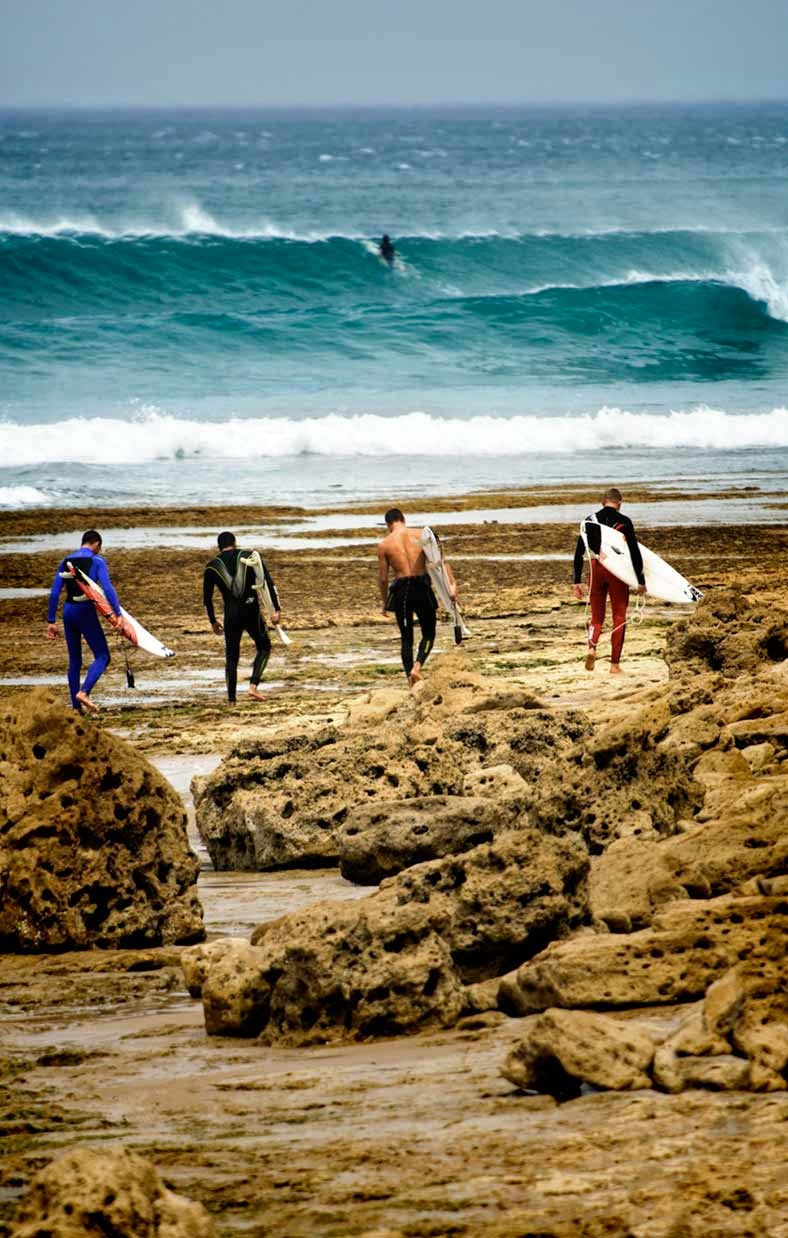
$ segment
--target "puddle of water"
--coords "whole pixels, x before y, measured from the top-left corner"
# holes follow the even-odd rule
[[[44,597],[49,595],[50,590],[45,588],[31,587],[2,587],[0,590],[0,600],[24,599],[38,597]]]

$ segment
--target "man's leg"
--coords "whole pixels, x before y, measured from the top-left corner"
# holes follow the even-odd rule
[[[256,699],[264,699],[262,694],[257,690],[271,653],[271,642],[269,634],[258,606],[246,608],[254,613],[246,618],[245,626],[247,631],[254,641],[256,646],[256,654],[251,671],[249,694]]]
[[[401,656],[403,667],[407,676],[410,676],[413,665],[413,609],[411,604],[410,593],[411,586],[410,581],[406,581],[394,589],[394,613],[399,627],[401,638]]]
[[[597,560],[592,560],[590,568],[589,596],[590,620],[588,627],[588,647],[585,665],[587,670],[594,670],[595,659],[597,647],[604,624],[605,610],[610,575]]]
[[[235,611],[226,606],[224,619],[225,655],[225,675],[228,699],[229,703],[236,703],[237,681],[237,676],[242,628],[240,617]]]
[[[418,591],[414,590],[415,608],[421,631],[421,637],[414,662],[409,677],[411,684],[418,682],[422,668],[426,659],[434,646],[436,633],[436,608],[431,588],[423,580],[419,585]]]
[[[626,620],[629,595],[629,587],[623,582],[611,577],[609,584],[613,628],[611,635],[611,669],[615,674],[618,670],[623,647],[626,629]]]
[[[93,604],[84,603],[80,612],[79,621],[83,635],[95,658],[87,671],[81,690],[77,692],[76,699],[84,707],[94,712],[99,708],[90,700],[91,691],[110,663],[110,654],[105,633]]]
[[[77,694],[80,689],[80,682],[82,661],[81,638],[81,629],[71,611],[77,609],[66,602],[63,613],[63,629],[69,657],[68,672],[67,677],[73,709],[80,710],[80,704],[77,698]]]

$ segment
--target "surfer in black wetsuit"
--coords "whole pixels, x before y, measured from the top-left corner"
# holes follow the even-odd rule
[[[421,542],[421,530],[406,526],[405,517],[399,508],[391,508],[384,517],[388,533],[378,547],[379,585],[383,613],[394,612],[400,630],[402,664],[411,687],[420,680],[422,667],[435,642],[437,602],[430,583],[424,551]],[[414,617],[418,620],[421,636],[415,659],[413,655]],[[446,565],[449,580],[456,596],[456,585],[450,568]],[[394,573],[394,581],[389,589],[388,581],[390,571]]]
[[[231,704],[236,702],[237,676],[242,632],[247,632],[255,642],[257,652],[253,664],[248,695],[257,700],[265,699],[258,687],[271,652],[271,642],[255,590],[256,579],[253,567],[240,561],[244,552],[237,547],[234,533],[222,532],[217,539],[219,552],[206,566],[203,578],[203,601],[209,622],[215,634],[224,634],[226,656],[225,673],[228,699]],[[275,611],[271,616],[272,623],[278,623],[280,618],[280,604],[274,583],[267,568],[263,565],[265,579]],[[224,623],[217,621],[213,604],[214,589],[219,588],[224,604]]]
[[[610,673],[620,673],[620,661],[624,642],[629,594],[629,587],[606,568],[599,559],[591,558],[589,589],[590,619],[588,630],[588,645],[585,667],[590,671],[594,669],[597,646],[604,622],[606,599],[610,598],[612,614],[611,653]],[[601,524],[616,529],[624,535],[638,583],[638,593],[642,594],[646,591],[642,557],[632,521],[619,511],[624,498],[617,488],[611,487],[603,494],[603,506],[585,524],[590,553],[597,556],[601,548]],[[585,548],[583,537],[579,535],[574,556],[574,594],[580,600],[583,596],[582,573]]]
[[[396,255],[396,250],[388,234],[384,234],[379,245],[379,255],[389,266],[393,265]]]

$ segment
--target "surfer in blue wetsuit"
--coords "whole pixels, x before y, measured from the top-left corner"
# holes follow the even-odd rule
[[[244,552],[236,546],[235,535],[228,530],[219,534],[217,541],[219,553],[206,565],[203,578],[203,600],[208,619],[215,634],[225,636],[225,672],[228,700],[231,704],[236,703],[237,675],[242,633],[247,632],[255,642],[256,652],[251,674],[248,695],[257,700],[264,700],[264,694],[259,691],[259,684],[271,653],[271,642],[255,590],[256,578],[253,568],[243,561]],[[268,570],[263,563],[265,580],[274,608],[270,620],[277,625],[280,619],[280,606],[276,588]],[[213,596],[217,587],[224,601],[224,622],[218,622],[214,611]]]
[[[121,607],[105,561],[101,555],[102,539],[98,531],[90,529],[83,533],[81,548],[65,557],[58,567],[50,593],[47,637],[53,640],[58,638],[57,611],[61,592],[65,585],[66,597],[63,608],[63,628],[69,656],[68,681],[73,708],[79,711],[98,712],[99,707],[90,699],[91,691],[110,663],[110,655],[105,634],[94,606],[80,589],[68,568],[68,564],[80,570],[101,587],[115,615],[119,616]],[[80,688],[83,637],[95,657]]]
[[[378,580],[383,613],[394,612],[400,630],[402,663],[410,685],[414,686],[421,678],[421,669],[435,643],[437,603],[431,585],[421,538],[422,530],[408,527],[401,509],[393,508],[386,512],[384,519],[389,533],[378,546]],[[421,636],[415,659],[413,655],[413,616],[418,620]],[[456,598],[456,583],[449,567],[445,564],[454,597]],[[389,588],[389,573],[395,576]]]
[[[384,234],[379,245],[379,255],[389,266],[393,265],[396,255],[396,250],[388,234]]]

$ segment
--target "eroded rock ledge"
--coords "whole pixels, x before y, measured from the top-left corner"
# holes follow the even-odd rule
[[[200,941],[204,935],[202,912],[196,890],[199,862],[188,846],[185,814],[180,798],[153,766],[130,746],[68,709],[45,688],[9,696],[0,715],[0,951],[35,951],[105,947],[143,947]]]
[[[786,616],[756,617],[760,635],[752,639],[753,607],[733,590],[701,604],[673,640],[670,683],[631,696],[615,721],[594,728],[579,714],[549,712],[504,684],[483,679],[457,654],[436,662],[426,692],[388,706],[391,742],[371,738],[362,721],[322,737],[314,770],[308,761],[274,775],[281,753],[245,753],[256,788],[239,790],[231,765],[205,794],[212,813],[245,792],[297,823],[318,809],[363,880],[376,880],[400,865],[373,896],[351,903],[325,903],[260,927],[249,942],[215,943],[186,953],[192,992],[201,992],[208,1032],[301,1042],[392,1033],[453,1024],[462,1013],[495,1009],[524,1018],[524,1039],[503,1070],[517,1084],[571,1096],[584,1081],[598,1087],[712,1087],[785,1088],[788,1057],[784,965],[788,911],[788,676],[780,651]],[[695,650],[725,613],[723,668],[698,668]],[[674,1029],[661,1035],[632,1016],[641,1007],[665,1011]],[[720,993],[735,994],[720,1015]],[[687,663],[676,650],[693,651]]]

